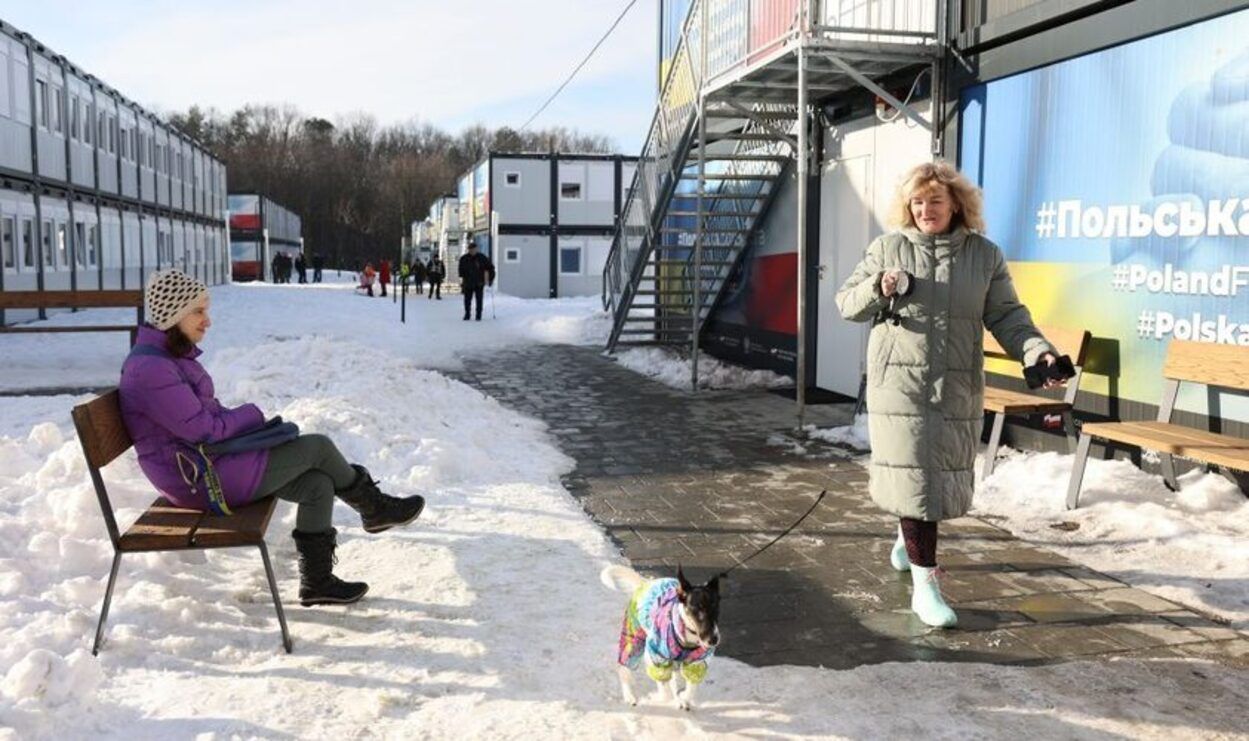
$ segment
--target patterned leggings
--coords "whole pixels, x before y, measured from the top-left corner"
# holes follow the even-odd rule
[[[938,537],[938,523],[908,518],[900,518],[902,535],[905,543],[908,559],[912,564],[927,568],[932,568],[936,566],[936,552]]]

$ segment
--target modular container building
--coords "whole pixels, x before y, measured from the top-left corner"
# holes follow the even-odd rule
[[[429,217],[433,230],[434,249],[446,264],[461,253],[462,233],[458,198],[454,195],[445,195],[436,199],[431,206]]]
[[[644,162],[656,170],[682,146],[660,146],[700,128],[693,100],[708,99],[706,152],[724,158],[715,141],[773,139],[777,147],[744,151],[786,159],[771,190],[747,214],[745,249],[724,270],[723,288],[706,279],[713,305],[693,333],[698,346],[721,357],[786,373],[847,400],[860,395],[870,325],[842,320],[833,298],[875,237],[894,229],[889,213],[901,174],[936,155],[954,163],[983,190],[987,236],[1003,249],[1017,291],[1038,325],[1089,330],[1093,338],[1075,413],[1082,418],[1149,419],[1157,413],[1165,351],[1170,339],[1249,345],[1249,202],[1244,201],[1249,57],[1249,2],[1231,0],[1178,3],[1165,0],[951,0],[947,3],[894,0],[760,0],[745,4],[749,23],[715,14],[735,3],[710,5],[705,34],[699,28],[699,0],[665,0],[663,6],[694,10],[663,15],[690,27],[662,32],[660,68],[681,73],[666,76]],[[619,254],[624,265],[647,239],[647,223],[673,226],[672,210],[688,208],[689,196],[678,188],[675,195],[651,199],[635,221],[627,204]],[[791,49],[808,44],[806,94],[813,111],[807,135],[811,165],[805,187],[807,209],[798,210],[796,89],[801,86]],[[1235,396],[1209,400],[1196,388],[1181,393],[1177,408],[1199,426],[1212,409],[1228,431],[1249,429],[1249,401]],[[841,36],[857,29],[861,39],[913,36],[927,47],[909,63],[898,44],[877,60],[859,44],[837,64],[820,55],[837,54]],[[1039,419],[1007,426],[1006,439],[1027,446],[1065,449],[1065,439],[1041,432]],[[709,78],[692,93],[678,84],[702,51],[685,43],[706,37]],[[990,385],[1023,390],[1011,364],[987,363]],[[605,298],[623,325],[622,281],[608,281]],[[720,123],[743,108],[763,119],[732,130]],[[801,9],[815,20],[807,39],[795,23]],[[686,179],[693,170],[690,159],[668,169]],[[855,80],[834,77],[845,66],[858,66]],[[644,287],[648,274],[638,268],[627,280]],[[641,340],[662,340],[653,322]]]
[[[212,285],[229,281],[224,217],[226,168],[199,144],[29,35],[0,20],[0,290],[61,290],[140,289],[150,272],[176,266]],[[0,310],[0,322],[10,324],[46,316],[46,311]]]
[[[278,253],[285,253],[293,259],[303,251],[302,224],[301,217],[266,196],[255,194],[244,193],[228,195],[228,208],[230,216],[230,256],[234,281],[272,280],[272,260]]]
[[[473,208],[460,210],[472,220],[464,230],[495,263],[499,291],[527,298],[592,295],[601,291],[603,266],[610,248],[620,209],[636,168],[636,158],[610,154],[545,154],[493,152],[470,172],[474,195]]]

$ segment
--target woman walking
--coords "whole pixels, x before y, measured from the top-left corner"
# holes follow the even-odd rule
[[[337,532],[332,526],[332,510],[336,496],[360,514],[365,532],[375,533],[414,521],[425,507],[422,496],[398,498],[382,493],[364,466],[349,464],[330,439],[320,434],[298,434],[291,424],[276,428],[253,403],[229,409],[216,399],[212,378],[198,361],[201,343],[210,327],[208,290],[204,283],[175,269],[153,274],[144,292],[148,320],[139,330],[137,343],[124,363],[119,388],[122,417],[137,450],[140,467],[157,490],[177,506],[224,513],[271,495],[298,504],[294,539],[299,556],[301,605],[354,603],[367,593],[367,583],[343,581],[333,574]],[[232,452],[213,453],[207,446],[212,446]],[[275,445],[275,434],[286,441]]]
[[[835,297],[842,316],[851,321],[873,321],[867,352],[867,402],[871,448],[870,493],[876,504],[901,519],[890,561],[898,571],[911,571],[913,583],[912,609],[925,624],[944,628],[956,624],[957,616],[940,595],[937,555],[938,521],[964,516],[971,507],[974,485],[974,464],[983,417],[983,332],[986,327],[1009,353],[1027,365],[1056,362],[1056,351],[1034,326],[1028,309],[1018,300],[1001,250],[984,236],[981,192],[949,163],[920,164],[905,176],[890,215],[901,229],[877,238]]]

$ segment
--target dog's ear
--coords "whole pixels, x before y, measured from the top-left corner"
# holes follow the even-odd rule
[[[706,583],[705,588],[713,592],[719,593],[719,583],[720,577],[718,574]]]
[[[679,594],[682,599],[694,588],[686,578],[680,565],[678,565],[677,576],[679,587]]]

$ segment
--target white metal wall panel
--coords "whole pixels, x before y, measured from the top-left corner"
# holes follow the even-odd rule
[[[99,215],[100,219],[102,274],[102,288],[107,289],[117,289],[122,288],[121,218],[120,213],[115,207],[101,206]]]
[[[71,288],[71,271],[69,245],[69,216],[68,205],[63,199],[49,196],[44,196],[39,199],[42,219],[40,250],[43,266],[44,288],[55,290],[67,290]]]
[[[497,285],[500,292],[522,298],[548,298],[550,294],[550,235],[500,235],[498,244],[495,248],[493,260],[497,271]],[[509,252],[514,252],[516,260],[507,260]]]
[[[117,146],[115,128],[117,113],[116,102],[112,96],[97,86],[94,91],[96,161],[99,177],[99,187],[102,193],[118,194],[118,171]]]
[[[22,173],[30,173],[32,166],[30,134],[31,114],[29,80],[29,66],[27,62],[25,46],[7,34],[0,33],[0,166]]]
[[[67,116],[67,132],[69,136],[70,162],[72,180],[77,187],[92,189],[95,187],[95,156],[94,152],[95,124],[93,111],[94,105],[94,98],[91,86],[85,79],[70,72],[67,76],[68,81]]]
[[[80,201],[73,203],[73,221],[71,229],[71,242],[73,253],[73,262],[78,290],[99,290],[101,283],[101,251],[98,219],[95,204]]]
[[[117,148],[120,159],[122,194],[132,198],[138,198],[138,176],[136,160],[136,139],[137,117],[133,107],[123,102],[118,103],[118,117]]]
[[[28,194],[0,189],[0,240],[12,230],[13,266],[4,266],[4,283],[7,290],[35,290],[38,286],[39,252],[35,234],[35,210],[33,197]],[[5,323],[15,323],[38,318],[35,310],[7,310],[5,314]]]
[[[182,209],[187,212],[194,213],[194,173],[193,148],[190,142],[184,139],[181,144],[182,163],[180,172],[183,183],[183,194]]]
[[[599,226],[610,227],[614,224],[615,184],[615,164],[611,161],[573,160],[559,162],[559,178],[557,183],[558,221],[559,225],[580,226]],[[579,185],[579,198],[570,198],[570,189]]]
[[[498,213],[500,225],[549,225],[551,213],[551,163],[549,159],[535,158],[528,159],[495,157],[493,161],[493,182],[490,189],[492,209]]]
[[[155,125],[154,130],[156,159],[154,168],[156,172],[156,200],[162,206],[171,207],[170,178],[168,163],[170,138],[168,129],[162,125]]]
[[[41,177],[63,183],[67,180],[65,141],[65,88],[60,68],[44,55],[36,53],[34,57],[36,98],[35,103],[35,119],[38,167]]]
[[[142,246],[142,275],[143,285],[145,285],[151,273],[157,270],[157,247],[156,224],[155,219],[150,214],[142,214],[140,219]]]
[[[138,213],[131,211],[125,211],[122,215],[123,237],[123,247],[125,282],[126,287],[141,289],[145,287],[141,272],[141,252],[140,248],[141,236],[141,231]]]
[[[602,289],[602,273],[611,244],[611,237],[599,236],[565,236],[558,239],[557,264],[558,292],[559,297],[599,295]],[[565,273],[561,264],[562,252],[566,249],[580,249],[579,271],[575,273]]]

